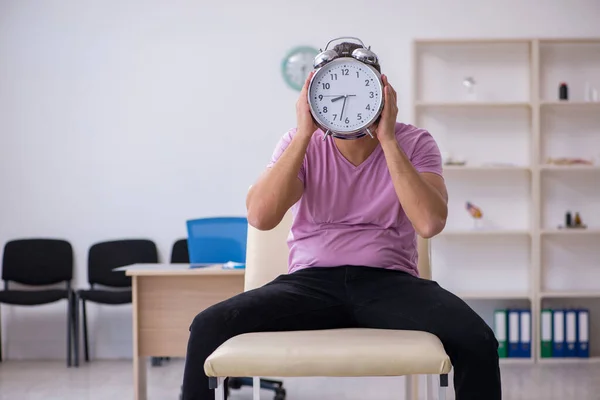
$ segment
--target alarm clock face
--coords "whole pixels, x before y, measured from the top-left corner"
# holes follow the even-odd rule
[[[333,60],[316,71],[311,80],[308,97],[312,115],[324,131],[328,130],[337,137],[355,138],[362,136],[362,132],[376,121],[380,114],[383,107],[383,88],[379,72],[372,67],[350,57],[344,57]]]

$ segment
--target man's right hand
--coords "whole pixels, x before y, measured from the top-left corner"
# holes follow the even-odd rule
[[[300,96],[298,100],[296,105],[297,121],[297,134],[305,136],[311,137],[318,128],[313,118],[311,113],[310,108],[308,101],[308,89],[311,79],[314,74],[314,71],[309,74],[301,91]]]

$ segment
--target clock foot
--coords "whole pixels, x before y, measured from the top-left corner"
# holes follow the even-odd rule
[[[368,135],[372,138],[374,138],[374,137],[369,128],[367,128],[366,131]]]
[[[324,141],[325,141],[327,137],[331,134],[330,130],[328,130],[324,133],[323,140]]]

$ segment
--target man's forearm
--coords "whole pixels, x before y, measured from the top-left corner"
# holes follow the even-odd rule
[[[274,165],[265,172],[249,191],[246,201],[249,222],[254,226],[260,229],[272,229],[279,223],[288,209],[298,200],[302,193],[301,183],[297,178],[304,159],[311,136],[297,131],[290,143]]]
[[[389,140],[381,143],[385,155],[386,161],[397,196],[407,216],[418,234],[424,238],[428,238],[436,235],[444,228],[447,215],[447,199],[435,188],[423,179],[395,140]]]

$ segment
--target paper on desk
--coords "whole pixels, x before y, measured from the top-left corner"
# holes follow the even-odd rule
[[[233,262],[234,261],[229,261],[223,264],[223,268],[228,269],[241,269],[245,268],[245,263]]]

